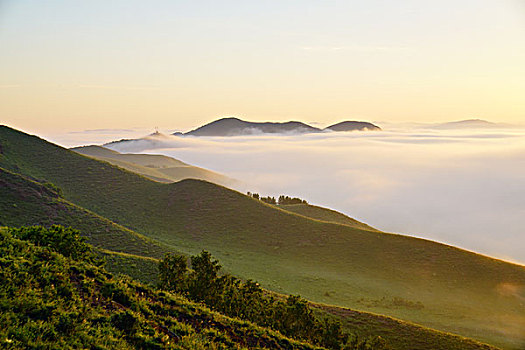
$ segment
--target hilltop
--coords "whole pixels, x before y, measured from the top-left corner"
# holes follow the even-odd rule
[[[311,126],[305,123],[297,121],[281,122],[251,122],[242,120],[238,118],[229,117],[216,120],[207,124],[185,133],[178,132],[168,135],[156,132],[141,138],[135,139],[123,139],[110,142],[103,145],[106,148],[121,152],[136,152],[148,150],[152,150],[176,145],[179,137],[190,136],[194,136],[198,137],[202,136],[223,137],[265,135],[296,135],[327,132],[372,131],[379,131],[381,128],[369,122],[355,121],[344,121],[327,127],[323,129]]]
[[[355,121],[345,121],[338,123],[325,128],[325,130],[328,130],[340,132],[357,131],[377,131],[381,130],[381,128],[369,122]]]
[[[324,131],[353,131],[380,130],[380,128],[369,122],[349,121],[345,121],[328,127],[324,129],[320,129],[298,121],[282,122],[250,122],[235,118],[223,118],[218,120],[214,121],[182,135],[201,136],[235,136],[246,135],[269,134],[293,134],[316,133]]]
[[[67,200],[187,254],[193,254],[205,248],[218,257],[228,271],[240,277],[256,279],[266,288],[279,292],[296,293],[315,301],[388,315],[445,331],[452,332],[511,349],[518,349],[525,341],[525,311],[522,302],[525,279],[525,268],[434,242],[410,237],[366,230],[312,219],[264,203],[223,187],[199,180],[184,180],[176,183],[162,184],[57,146],[40,139],[5,127],[0,127],[0,140],[3,154],[0,158],[0,166],[25,175],[50,182],[59,187]]]
[[[135,154],[129,153],[123,154],[116,151],[100,146],[92,145],[72,148],[73,151],[99,160],[106,161],[122,168],[142,175],[155,181],[166,182],[168,183],[190,178],[199,179],[226,186],[234,186],[238,181],[218,173],[202,168],[190,165],[174,158],[162,155],[144,154]]]
[[[280,133],[295,133],[299,134],[306,133],[320,132],[321,130],[298,121],[282,122],[249,122],[236,118],[222,118],[195,129],[184,134],[184,135],[197,136],[233,136],[259,134],[267,133],[271,134]]]

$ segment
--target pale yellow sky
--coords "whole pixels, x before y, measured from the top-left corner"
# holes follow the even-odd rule
[[[477,0],[426,2],[407,0],[390,4],[383,1],[232,1],[217,2],[200,0],[192,2],[155,1],[91,1],[87,2],[8,0],[0,3],[0,123],[35,132],[39,131],[158,126],[165,128],[185,130],[224,116],[236,116],[249,120],[298,120],[325,125],[347,119],[398,122],[433,122],[478,118],[498,122],[525,123],[525,8],[520,0]]]

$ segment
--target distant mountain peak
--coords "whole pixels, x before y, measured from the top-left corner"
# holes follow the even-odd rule
[[[336,131],[372,131],[376,130],[377,131],[381,130],[381,128],[369,122],[359,121],[345,121],[338,123],[325,128],[325,130]]]
[[[253,122],[245,121],[235,117],[225,117],[211,122],[184,134],[184,135],[201,136],[235,136],[265,134],[295,134],[318,133],[326,130],[337,131],[350,131],[357,130],[361,131],[370,130],[382,130],[377,126],[369,122],[353,121],[345,121],[329,127],[323,130],[299,121],[277,122]]]
[[[245,121],[235,117],[226,117],[211,122],[198,128],[184,134],[184,135],[201,136],[236,136],[260,134],[270,134],[293,133],[301,134],[306,133],[321,132],[321,130],[306,124],[298,121],[278,122],[253,122]]]
[[[509,127],[509,125],[498,123],[496,123],[481,119],[467,119],[465,120],[455,121],[438,124],[431,126],[436,129],[458,129],[479,128],[490,128]]]

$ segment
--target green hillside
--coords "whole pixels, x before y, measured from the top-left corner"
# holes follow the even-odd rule
[[[42,224],[48,226],[52,224],[71,225],[82,232],[90,242],[101,248],[100,252],[106,261],[106,267],[109,271],[126,274],[140,281],[157,285],[158,261],[148,256],[159,256],[169,249],[163,246],[156,245],[137,234],[72,204],[59,197],[54,188],[40,184],[4,170],[0,170],[0,225],[16,226]],[[410,326],[400,321],[393,322],[389,319],[382,316],[325,306],[315,305],[340,315],[347,332],[365,339],[370,336],[380,335],[395,349],[405,349],[407,344],[412,344],[412,349],[426,350],[426,344],[433,344],[433,349],[484,349],[483,345],[454,336],[415,326]],[[142,256],[122,252],[124,251],[133,252]],[[121,252],[109,251],[108,248],[117,250]]]
[[[88,242],[96,247],[115,252],[121,252],[141,256],[159,258],[175,250],[153,240],[110,221],[96,214],[71,203],[60,196],[56,189],[48,184],[41,184],[0,168],[0,222],[0,226],[47,225],[59,224],[80,230],[85,236]]]
[[[347,216],[339,212],[329,209],[321,207],[308,204],[292,204],[290,205],[279,205],[279,207],[287,211],[291,212],[311,218],[322,221],[344,225],[361,229],[373,231],[379,231],[368,225]]]
[[[176,182],[187,178],[199,179],[226,186],[233,186],[236,182],[236,180],[209,170],[187,164],[179,160],[162,155],[138,154],[122,154],[116,151],[99,146],[85,146],[73,148],[75,152],[92,157],[96,159],[106,161],[112,164],[133,172],[140,174],[155,181],[166,182]]]
[[[320,317],[326,317],[328,315],[341,322],[344,330],[358,334],[360,337],[365,338],[379,334],[387,343],[390,348],[395,349],[409,349],[413,350],[418,349],[425,350],[429,349],[458,350],[473,350],[477,349],[492,350],[497,349],[492,346],[475,341],[471,339],[448,333],[438,331],[386,316],[352,310],[351,309],[321,304],[312,304],[313,308],[318,311]]]
[[[286,338],[278,333],[246,322],[224,316],[174,294],[156,290],[129,279],[112,277],[104,268],[93,265],[89,256],[78,259],[64,256],[47,247],[40,247],[14,237],[4,229],[0,229],[0,342],[1,349],[247,349],[317,349],[311,345]]]
[[[5,127],[0,127],[1,156],[0,165],[13,171],[54,183],[61,188],[66,199],[109,219],[188,254],[195,254],[204,247],[220,260],[227,270],[238,276],[257,280],[268,289],[289,294],[300,294],[310,300],[388,315],[445,331],[459,334],[510,349],[521,349],[525,343],[525,305],[525,268],[434,242],[403,236],[370,231],[309,219],[263,203],[239,193],[207,182],[190,180],[169,184],[162,184],[95,160]]]

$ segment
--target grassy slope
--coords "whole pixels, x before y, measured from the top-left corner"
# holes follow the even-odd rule
[[[88,242],[96,247],[118,252],[130,253],[141,256],[160,258],[166,253],[175,251],[169,247],[112,222],[94,213],[73,204],[62,198],[51,188],[0,168],[0,221],[0,225],[16,226],[42,225],[47,226],[55,224],[61,224],[65,226],[70,226],[81,231],[86,237]]]
[[[116,274],[122,274],[127,275],[140,282],[157,286],[159,281],[158,278],[158,264],[159,260],[154,258],[141,256],[127,253],[118,252],[107,250],[100,250],[97,252],[100,252],[106,262],[105,268],[109,271]]]
[[[322,317],[327,315],[341,321],[343,328],[349,332],[353,332],[363,338],[374,335],[379,335],[387,341],[389,346],[393,349],[409,349],[414,350],[419,349],[423,350],[432,349],[456,350],[497,349],[493,347],[476,341],[471,339],[448,333],[438,331],[386,316],[352,310],[351,309],[319,304],[311,304],[314,308]]]
[[[99,247],[104,247],[146,255],[142,256],[102,249],[101,252],[106,261],[106,268],[109,272],[126,274],[144,283],[157,284],[157,260],[148,256],[156,256],[163,252],[154,246],[151,250],[151,243],[144,239],[136,238],[137,234],[76,206],[58,197],[55,192],[43,185],[24,178],[18,175],[0,169],[0,223],[14,226],[40,224],[51,224],[58,223],[71,226],[83,231],[88,231],[86,235],[91,243],[95,243]],[[360,338],[364,338],[380,334],[395,349],[406,349],[408,344],[412,344],[412,349],[427,349],[427,344],[432,344],[434,349],[483,349],[483,346],[474,342],[420,327],[408,326],[404,322],[398,321],[394,322],[383,316],[357,312],[350,310],[317,305],[339,316],[343,315],[342,320],[348,332],[358,334]]]
[[[131,280],[114,278],[103,269],[84,262],[69,259],[48,249],[15,239],[0,229],[0,309],[0,348],[5,349],[40,348],[65,349],[83,348],[102,349],[242,349],[255,348],[278,349],[317,349],[313,346],[288,339],[277,333],[250,323],[226,317],[176,295],[157,291]],[[135,322],[116,322],[125,314]]]
[[[176,159],[162,155],[136,154],[124,154],[99,146],[86,146],[82,147],[72,148],[75,152],[108,162],[130,171],[140,174],[156,181],[165,182],[175,182],[189,178],[205,180],[214,183],[227,186],[234,184],[235,180],[209,170],[194,166],[189,165]]]
[[[3,154],[0,158],[0,165],[56,184],[62,188],[66,198],[112,220],[192,254],[206,247],[234,274],[258,280],[266,287],[279,292],[298,293],[311,300],[385,314],[446,331],[457,333],[511,349],[519,349],[525,342],[525,307],[522,300],[525,283],[525,268],[426,240],[369,231],[307,219],[265,204],[236,192],[203,181],[187,180],[172,184],[160,184],[85,157],[5,127],[0,130]]]
[[[361,229],[373,231],[379,231],[368,225],[356,220],[336,211],[329,209],[321,207],[308,204],[293,204],[291,205],[279,205],[279,207],[287,211],[291,212],[311,218],[322,221],[344,225]]]

